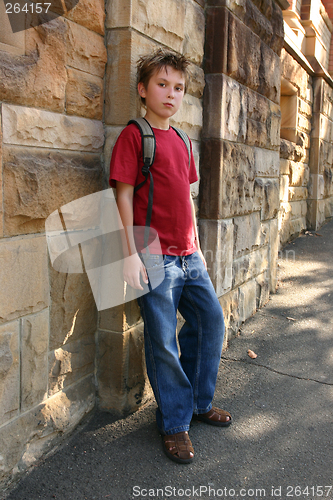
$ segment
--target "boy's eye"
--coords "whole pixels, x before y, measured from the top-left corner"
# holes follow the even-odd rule
[[[165,87],[165,84],[163,83],[159,83],[159,86],[164,87]]]

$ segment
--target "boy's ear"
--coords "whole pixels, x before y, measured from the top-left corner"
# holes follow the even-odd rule
[[[138,85],[138,92],[140,96],[140,97],[145,98],[146,96],[146,90],[142,82],[139,82]]]

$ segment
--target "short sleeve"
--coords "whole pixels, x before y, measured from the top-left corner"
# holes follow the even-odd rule
[[[142,151],[140,131],[138,129],[133,123],[124,129],[119,136],[113,149],[110,165],[110,172],[109,183],[111,187],[116,187],[116,181],[123,182],[135,186],[137,182],[138,174],[140,170],[140,161],[142,157]]]

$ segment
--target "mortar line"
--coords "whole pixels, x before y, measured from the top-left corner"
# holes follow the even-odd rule
[[[317,380],[312,378],[308,378],[302,377],[279,371],[275,369],[265,365],[256,362],[252,363],[246,360],[239,359],[233,358],[227,358],[221,355],[221,359],[228,361],[237,362],[241,362],[252,366],[256,366],[265,368],[268,370],[278,374],[301,380],[317,382],[317,383],[325,385],[333,386],[333,383],[326,382]]]

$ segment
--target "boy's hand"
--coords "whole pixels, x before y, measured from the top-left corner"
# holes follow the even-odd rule
[[[144,283],[148,284],[148,276],[144,265],[139,257],[137,253],[136,253],[124,259],[123,276],[125,282],[133,288],[136,289],[143,290],[140,281],[140,274],[144,282]]]

